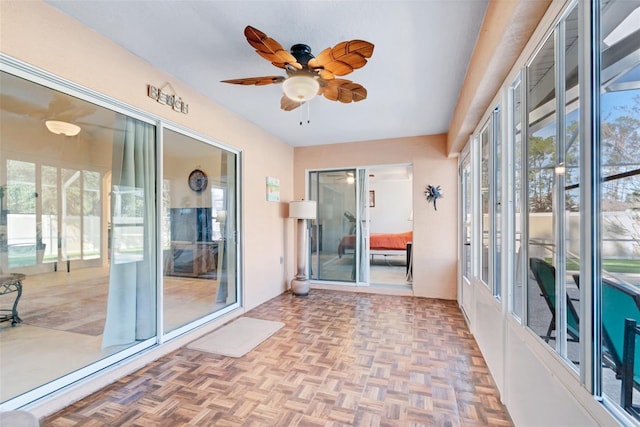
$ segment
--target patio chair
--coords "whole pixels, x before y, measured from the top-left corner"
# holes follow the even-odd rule
[[[640,290],[626,284],[603,278],[602,283],[602,329],[603,361],[604,365],[614,370],[617,378],[622,380],[621,406],[630,413],[639,414],[639,408],[633,406],[632,397],[633,388],[640,390],[640,346],[635,339],[634,330],[635,326],[631,324],[627,325],[627,319],[634,323],[640,320]],[[580,287],[578,274],[572,276],[579,287]]]
[[[556,316],[556,271],[554,266],[539,258],[532,257],[530,260],[530,267],[536,281],[541,291],[541,295],[544,299],[552,314],[552,317],[546,335],[541,337],[547,342],[552,338],[551,333],[555,330],[556,326],[555,318]],[[566,294],[566,302],[567,308],[566,312],[567,324],[567,332],[571,341],[579,342],[579,317],[570,297]]]
[[[621,405],[624,410],[632,414],[637,418],[640,417],[640,408],[633,405],[633,388],[637,386],[636,361],[637,354],[636,349],[637,344],[636,335],[640,335],[640,328],[637,327],[636,320],[629,318],[625,320],[622,364],[621,383]]]

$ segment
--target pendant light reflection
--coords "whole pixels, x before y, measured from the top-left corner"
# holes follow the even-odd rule
[[[49,131],[55,134],[67,136],[75,136],[81,131],[80,127],[74,124],[66,122],[60,121],[47,120],[45,123],[46,126]]]

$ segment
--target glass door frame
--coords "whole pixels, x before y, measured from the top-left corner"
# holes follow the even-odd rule
[[[35,84],[75,97],[148,124],[156,125],[156,131],[160,126],[160,121],[149,114],[144,113],[114,99],[100,94],[78,84],[65,80],[0,53],[0,71],[7,73]],[[142,340],[129,347],[98,360],[70,373],[34,388],[20,395],[0,403],[0,412],[19,408],[60,390],[65,387],[88,378],[104,369],[112,367],[133,356],[153,348],[159,343],[160,337],[157,332],[155,336]],[[32,270],[27,274],[36,274]],[[4,163],[2,169],[6,174]]]
[[[314,185],[319,185],[318,180],[313,178],[313,174],[345,172],[353,172],[355,189],[355,236],[354,261],[356,264],[353,279],[347,281],[326,279],[310,274],[311,281],[315,283],[345,285],[361,287],[371,287],[371,250],[369,242],[371,212],[369,202],[370,182],[369,175],[372,170],[400,166],[413,168],[411,163],[399,163],[397,164],[389,164],[317,169],[306,169],[305,174],[305,199],[318,201],[319,188],[313,188]],[[319,258],[314,262],[313,256],[314,250],[313,246],[309,252],[309,264],[313,271],[319,271],[320,262]],[[315,252],[319,254],[320,246],[316,240]],[[312,234],[314,231],[313,227],[319,227],[317,220],[312,223]],[[327,230],[321,232],[315,228],[315,236],[319,236]],[[318,218],[320,218],[321,203],[318,203]],[[314,239],[309,239],[313,244]]]
[[[473,167],[472,150],[473,138],[471,138],[463,149],[459,157],[459,224],[459,234],[461,243],[459,247],[459,282],[460,305],[468,321],[471,319],[472,306],[474,298],[473,293],[472,279],[474,275],[474,262],[473,231],[474,219],[473,200],[475,192],[473,186]],[[468,270],[465,274],[465,265],[468,265]],[[469,195],[471,200],[466,200]],[[471,190],[468,195],[466,191]],[[465,262],[468,257],[468,264]],[[466,208],[468,206],[468,213]]]
[[[162,309],[164,305],[163,268],[165,262],[161,238],[157,243],[157,275],[159,283],[158,287],[158,323],[159,327],[158,338],[160,343],[165,342],[203,325],[232,311],[244,305],[244,282],[242,273],[243,255],[242,244],[243,240],[241,216],[242,208],[242,152],[223,145],[216,141],[174,124],[158,122],[158,146],[157,153],[159,160],[157,166],[157,188],[161,189],[164,178],[163,161],[164,151],[163,138],[165,129],[170,130],[203,143],[235,155],[235,201],[232,205],[235,211],[233,216],[235,223],[235,230],[230,231],[227,241],[234,244],[226,246],[226,252],[231,253],[230,249],[233,248],[235,260],[234,272],[236,279],[235,287],[236,301],[220,309],[200,318],[167,332],[164,329],[164,313]],[[162,212],[163,197],[156,197],[157,212]],[[156,231],[158,236],[162,236],[162,220],[157,220]]]
[[[368,167],[340,167],[342,168],[310,169],[305,171],[305,199],[314,200],[318,198],[319,188],[311,188],[314,183],[319,186],[319,180],[312,180],[312,174],[345,172],[346,173],[353,172],[355,191],[355,209],[353,214],[355,218],[354,272],[353,279],[349,280],[325,279],[310,274],[311,283],[327,284],[325,283],[347,286],[369,287],[370,268],[369,264],[370,250],[368,243],[369,224],[369,207],[366,203],[369,188]],[[313,220],[309,232],[313,234],[315,227],[315,235],[319,237],[316,241],[316,254],[320,251],[320,241],[322,237],[319,228],[318,220]],[[314,265],[313,259],[314,247],[309,252],[308,262],[313,271],[320,271],[320,256]],[[318,202],[318,213],[322,207]],[[309,239],[312,246],[315,239]],[[364,248],[361,242],[365,243]]]
[[[239,307],[244,305],[242,265],[243,214],[242,189],[243,158],[242,153],[214,141],[210,137],[201,136],[180,126],[165,123],[163,119],[80,85],[66,80],[0,53],[0,70],[27,81],[64,94],[72,96],[155,127],[156,166],[156,188],[162,189],[162,132],[165,127],[215,146],[236,155],[234,218],[236,222],[236,228],[229,237],[235,242],[235,252],[237,261],[235,266],[237,299],[235,303],[169,334],[163,335],[162,324],[163,293],[162,280],[162,242],[160,238],[155,241],[156,283],[156,332],[154,336],[138,341],[134,344],[51,381],[37,386],[31,390],[0,403],[0,411],[14,410],[34,402],[75,383],[79,384],[106,369],[112,369],[127,363],[136,363],[134,357],[145,357],[143,352],[152,351],[159,345],[179,335],[192,330]],[[6,157],[3,152],[0,161],[0,174],[6,175]],[[155,231],[157,236],[161,236],[161,222],[158,218],[155,222]],[[40,172],[36,172],[36,191],[41,190]],[[162,197],[156,196],[156,210],[160,212]],[[101,258],[85,261],[90,262],[101,261],[108,256],[105,251]],[[106,250],[106,236],[102,235],[102,249]],[[40,169],[44,162],[35,162],[36,167]],[[101,199],[101,210],[104,206],[107,200]],[[43,272],[27,271],[28,275]],[[104,171],[100,171],[102,180],[105,179]],[[7,176],[2,176],[4,183]]]

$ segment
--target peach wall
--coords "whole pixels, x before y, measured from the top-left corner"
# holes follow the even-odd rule
[[[305,197],[305,175],[307,170],[333,168],[383,165],[409,163],[413,165],[413,206],[414,210],[413,275],[413,288],[415,296],[449,299],[455,299],[457,293],[457,158],[447,157],[447,135],[425,136],[306,147],[296,147],[294,151],[294,195],[297,200]],[[424,192],[427,185],[440,185],[445,197],[439,202],[437,212],[425,199]]]
[[[50,6],[39,1],[0,1],[0,48],[2,53],[156,116],[170,121],[242,152],[242,176],[243,186],[242,203],[244,215],[244,263],[245,307],[249,309],[285,291],[288,278],[293,276],[293,255],[286,250],[293,246],[292,225],[285,217],[284,203],[266,202],[265,178],[269,176],[280,178],[281,200],[288,201],[292,197],[293,148],[240,117],[205,98],[200,93],[154,67]],[[176,92],[189,104],[189,115],[180,114],[146,96],[147,83],[160,87],[169,81]],[[279,263],[281,255],[285,262]]]

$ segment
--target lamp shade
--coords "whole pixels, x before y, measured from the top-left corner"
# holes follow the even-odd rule
[[[308,219],[316,219],[316,201],[306,201],[293,201],[289,203],[289,218]]]
[[[290,99],[297,102],[304,102],[313,98],[317,93],[319,89],[319,84],[317,80],[310,75],[296,75],[286,79],[283,83],[283,93]]]
[[[55,134],[61,134],[67,136],[75,136],[80,132],[81,128],[74,124],[66,122],[60,121],[47,120],[45,123],[46,126],[49,131]]]

